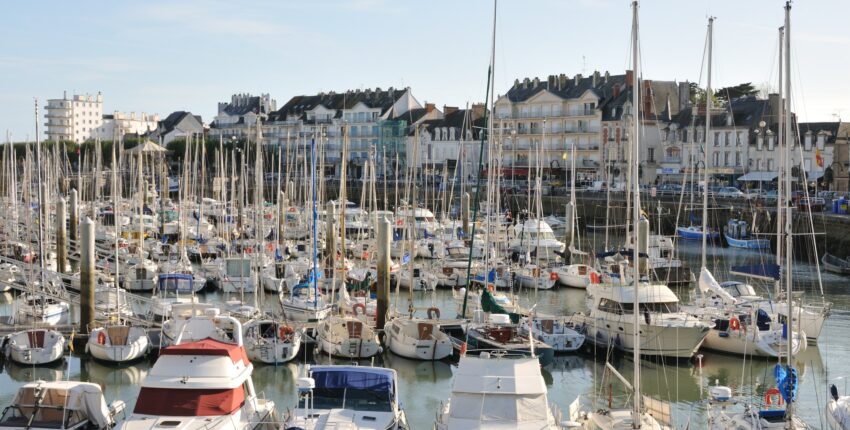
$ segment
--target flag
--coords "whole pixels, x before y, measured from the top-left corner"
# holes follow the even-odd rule
[[[817,147],[816,150],[816,163],[818,167],[824,167],[824,161],[821,152]]]

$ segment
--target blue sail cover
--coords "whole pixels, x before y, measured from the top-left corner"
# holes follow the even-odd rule
[[[774,280],[778,281],[780,278],[780,265],[767,263],[765,264],[761,264],[737,266],[732,266],[731,271],[729,271],[733,274],[767,280]]]
[[[776,364],[774,370],[777,386],[781,395],[786,403],[791,403],[795,401],[798,387],[797,370],[780,364]]]
[[[312,378],[314,379],[316,388],[321,389],[355,389],[392,392],[392,386],[393,382],[390,374],[385,374],[373,372],[366,372],[350,370],[324,370],[314,369],[311,373]]]

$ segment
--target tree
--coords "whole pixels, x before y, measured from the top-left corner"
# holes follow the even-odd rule
[[[721,88],[714,92],[716,99],[727,101],[727,102],[737,98],[755,94],[759,91],[753,86],[751,82],[743,83],[733,86]]]

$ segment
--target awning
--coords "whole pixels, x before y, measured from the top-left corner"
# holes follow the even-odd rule
[[[737,178],[737,181],[742,182],[769,182],[775,180],[779,176],[778,172],[751,172]]]

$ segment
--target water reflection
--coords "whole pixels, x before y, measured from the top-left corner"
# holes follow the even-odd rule
[[[17,364],[9,360],[5,360],[3,371],[14,381],[24,383],[40,380],[49,381],[57,381],[65,378],[65,373],[68,369],[68,364],[65,358],[48,366],[25,366]]]

